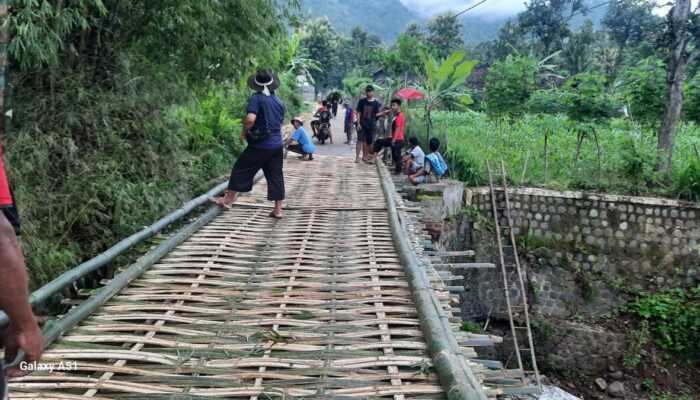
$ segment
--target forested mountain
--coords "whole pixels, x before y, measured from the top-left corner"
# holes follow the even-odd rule
[[[425,19],[405,6],[398,0],[384,0],[380,1],[366,0],[300,0],[301,10],[304,15],[315,17],[327,16],[336,30],[343,34],[349,34],[354,26],[361,26],[365,31],[376,34],[386,43],[393,43],[409,22],[414,21],[425,24]],[[475,44],[496,39],[501,26],[507,21],[515,18],[515,12],[512,16],[471,15],[467,14],[461,19],[463,23],[462,36],[466,43]],[[592,9],[587,15],[578,15],[573,18],[572,25],[575,29],[582,25],[585,20],[591,19],[597,27],[606,10],[606,6],[601,6]],[[594,0],[585,1],[591,9],[602,2]]]
[[[384,42],[394,42],[409,22],[422,19],[409,10],[398,0],[300,0],[301,10],[304,15],[315,17],[327,16],[331,22],[335,30],[344,34],[350,34],[353,27],[360,26],[366,31],[379,35]]]

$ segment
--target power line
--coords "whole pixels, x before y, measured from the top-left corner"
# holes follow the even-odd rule
[[[458,13],[453,16],[455,18],[463,14],[480,5],[489,0],[481,0],[481,1],[474,5],[473,5],[466,9]]]

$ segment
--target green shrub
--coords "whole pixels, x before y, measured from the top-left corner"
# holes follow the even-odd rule
[[[649,328],[653,336],[653,343],[661,349],[666,355],[697,363],[700,358],[700,286],[689,290],[676,289],[662,294],[645,295],[632,302],[629,308],[633,313],[649,323]]]
[[[682,169],[677,178],[674,191],[676,196],[683,199],[694,201],[700,201],[700,161],[694,159],[690,159],[686,167]]]

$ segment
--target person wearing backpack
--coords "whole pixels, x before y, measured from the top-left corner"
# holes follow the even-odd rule
[[[440,144],[439,140],[436,138],[431,138],[429,142],[430,153],[425,156],[425,162],[423,168],[419,169],[415,174],[409,176],[408,179],[413,185],[418,185],[424,183],[436,183],[445,175],[448,169],[447,165],[442,155],[438,151]]]
[[[275,94],[274,90],[280,86],[280,81],[271,71],[263,69],[249,77],[248,82],[249,87],[256,92],[249,99],[247,111],[240,137],[241,142],[247,141],[247,146],[243,152],[236,161],[231,172],[228,188],[224,196],[210,198],[210,201],[226,209],[230,209],[238,193],[252,191],[254,177],[261,168],[267,181],[267,199],[274,202],[274,209],[268,216],[278,219],[282,219],[282,202],[285,197],[285,189],[283,173],[283,162],[284,154],[281,128],[286,110],[284,104]]]

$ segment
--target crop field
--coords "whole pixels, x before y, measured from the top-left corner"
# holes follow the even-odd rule
[[[434,116],[433,135],[447,142],[445,153],[452,168],[452,176],[473,185],[486,184],[486,159],[495,164],[502,158],[509,174],[510,183],[558,189],[581,189],[615,193],[639,195],[652,194],[697,200],[698,186],[698,159],[696,148],[700,149],[700,127],[691,123],[682,123],[676,143],[671,182],[664,185],[654,171],[656,144],[657,139],[652,132],[631,121],[617,119],[605,124],[574,125],[564,116],[545,116],[528,115],[512,121],[490,118],[484,114],[449,112],[436,112]],[[584,132],[578,159],[576,155],[580,132]]]

